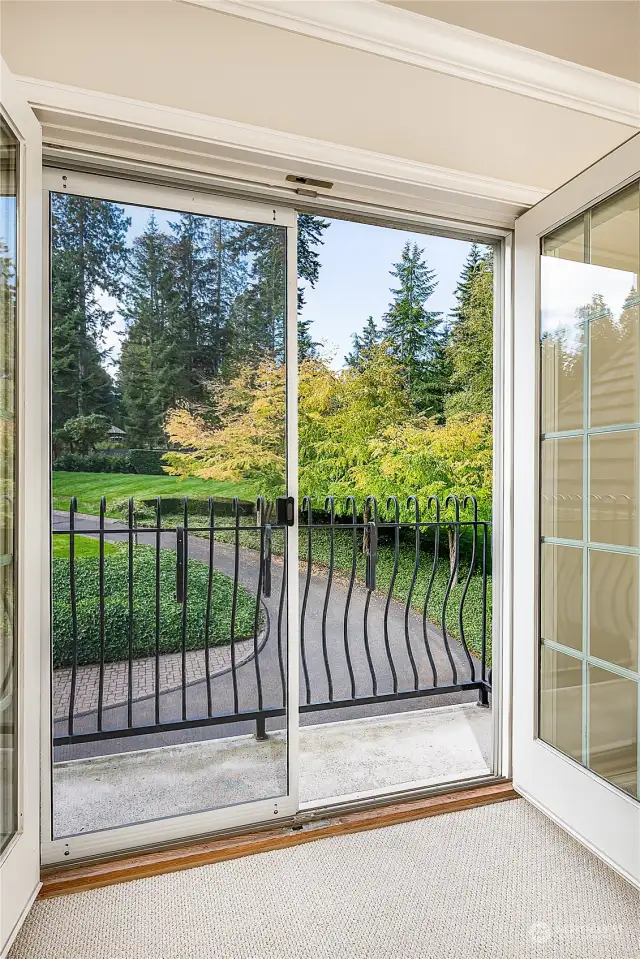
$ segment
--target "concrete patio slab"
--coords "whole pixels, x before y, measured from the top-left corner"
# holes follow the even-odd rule
[[[54,811],[54,834],[56,838],[283,795],[286,790],[286,745],[284,732],[272,732],[265,743],[244,735],[57,763],[53,769]],[[403,713],[300,727],[300,778],[301,802],[333,798],[370,790],[407,787],[416,783],[434,785],[488,774],[491,767],[491,711],[467,703]]]

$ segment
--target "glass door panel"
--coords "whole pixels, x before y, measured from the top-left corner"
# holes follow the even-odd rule
[[[150,830],[171,837],[279,816],[290,794],[288,552],[292,535],[274,501],[290,492],[287,473],[288,327],[296,313],[288,281],[294,214],[251,205],[51,171],[48,195],[51,227],[52,369],[52,610],[52,780],[51,859],[143,843]],[[268,489],[251,481],[252,464],[269,465]]]
[[[640,355],[638,277],[640,270],[640,188],[637,182],[542,239],[541,269],[541,374],[542,428],[541,461],[541,610],[540,737],[631,796],[638,798],[638,674],[640,525],[638,508],[640,465]]]
[[[16,301],[19,142],[4,119],[0,116],[0,855],[18,828],[17,788],[18,784],[18,717],[17,644],[15,614],[15,586],[14,537],[16,506],[15,488],[16,452],[15,392],[16,388]]]

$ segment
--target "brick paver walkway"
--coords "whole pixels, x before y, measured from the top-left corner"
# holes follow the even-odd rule
[[[98,704],[99,678],[99,666],[78,666],[76,677],[76,688],[74,714],[78,715],[95,711]],[[128,698],[128,662],[105,663],[103,707],[125,703]],[[134,700],[155,694],[155,657],[132,661],[132,684]],[[71,668],[66,668],[53,671],[52,708],[54,720],[68,716],[71,687]],[[182,654],[178,653],[160,655],[160,691],[165,692],[181,687],[182,682]],[[201,649],[186,652],[186,684],[206,680],[205,651]],[[230,646],[210,647],[209,655],[210,673],[212,677],[229,669],[231,664]],[[235,642],[236,665],[240,666],[253,656],[253,639]]]

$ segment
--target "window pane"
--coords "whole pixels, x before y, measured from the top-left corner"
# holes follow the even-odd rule
[[[634,285],[635,277],[628,276],[622,292],[627,291],[620,313],[614,314],[608,306],[598,314],[594,312],[590,320],[590,426],[596,427],[640,422],[640,313],[638,297]],[[626,275],[618,272],[617,276],[621,279]]]
[[[543,256],[555,257],[580,262],[585,262],[585,231],[584,216],[582,215],[548,235],[542,240],[542,250]]]
[[[542,429],[544,433],[580,429],[583,425],[584,322],[577,309],[580,304],[569,297],[557,295],[558,286],[566,287],[566,265],[543,257],[541,264],[541,333],[542,367],[541,375],[542,389]]]
[[[545,543],[542,548],[542,569],[541,620],[542,638],[578,650],[582,649],[582,580],[583,552],[581,548],[568,547]]]
[[[541,648],[541,657],[540,734],[541,739],[578,761],[582,762],[582,664],[580,660],[545,646]]]
[[[640,250],[640,217],[639,208],[640,184],[636,183],[629,188],[608,199],[594,208],[591,215],[590,245],[591,263],[637,274],[639,270]]]
[[[636,682],[597,667],[589,666],[589,768],[633,796],[637,796],[637,725],[638,687]]]
[[[638,669],[638,556],[591,549],[589,558],[590,566],[589,579],[590,601],[590,655],[629,669]]]
[[[583,442],[581,437],[566,438],[545,440],[542,444],[542,514],[541,519],[542,535],[575,540],[583,540],[582,509],[582,474]]]
[[[638,454],[639,450],[637,429],[593,435],[589,439],[589,461],[590,490],[589,503],[590,525],[589,539],[593,542],[638,547]]]
[[[14,590],[15,586],[14,543],[15,402],[15,349],[17,238],[17,196],[19,144],[12,132],[0,117],[0,852],[17,828],[17,714],[16,639],[14,616]]]

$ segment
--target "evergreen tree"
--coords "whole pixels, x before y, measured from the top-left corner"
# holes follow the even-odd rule
[[[345,357],[345,361],[348,366],[353,369],[361,369],[371,358],[374,348],[380,344],[381,336],[372,316],[369,316],[361,334],[353,334],[352,339],[352,352]]]
[[[485,267],[487,254],[486,249],[477,244],[473,243],[462,269],[454,294],[456,298],[456,305],[450,315],[454,323],[464,318],[464,310],[468,305],[476,276],[482,273]]]
[[[127,436],[132,445],[142,447],[162,445],[164,440],[163,425],[166,412],[184,398],[188,377],[180,336],[182,321],[180,315],[180,300],[175,290],[173,250],[170,238],[159,229],[156,219],[152,213],[144,232],[133,242],[124,297],[124,312],[127,330],[120,357],[120,384]]]
[[[330,225],[329,221],[311,214],[299,213],[297,217],[297,252],[298,278],[306,281],[313,289],[318,279],[321,264],[318,247],[324,244],[323,236],[324,232]],[[319,343],[313,340],[311,329],[311,321],[301,316],[305,303],[304,288],[299,282],[298,287],[298,355],[299,362],[317,357]]]
[[[113,384],[103,364],[107,353],[101,346],[102,337],[113,321],[113,311],[104,307],[105,296],[118,297],[122,291],[122,278],[127,255],[126,235],[130,220],[119,205],[100,200],[64,194],[52,194],[52,228],[51,251],[52,286],[52,340],[53,428],[59,428],[67,419],[96,412],[113,418],[115,406]]]
[[[429,269],[423,258],[425,252],[415,243],[407,242],[403,248],[400,262],[396,263],[390,274],[398,280],[398,287],[391,290],[394,299],[385,315],[382,339],[388,343],[390,352],[404,367],[411,397],[418,408],[430,415],[440,415],[443,407],[443,382],[446,377],[441,369],[445,336],[442,326],[441,313],[427,310],[426,304],[437,284],[434,271]]]
[[[482,259],[477,259],[478,248],[474,245],[462,273],[457,289],[458,302],[452,315],[457,318],[450,331],[446,354],[450,367],[450,394],[446,400],[446,412],[491,415],[493,406],[493,267],[491,251],[482,251]]]

